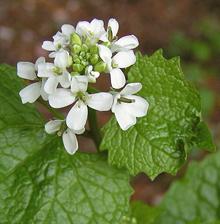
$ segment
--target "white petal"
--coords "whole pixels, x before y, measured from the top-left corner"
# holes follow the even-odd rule
[[[111,51],[109,48],[103,45],[98,45],[99,49],[99,53],[100,57],[104,62],[108,64],[111,63],[112,52]]]
[[[43,99],[43,100],[47,101],[49,96],[48,95],[45,91],[44,88],[45,84],[47,80],[46,78],[42,78],[41,85],[41,87],[40,94]]]
[[[83,134],[85,132],[85,128],[78,130],[73,130],[71,129],[74,133],[80,135],[78,134]]]
[[[128,112],[122,104],[117,104],[114,109],[114,111],[116,119],[118,122],[122,130],[126,130],[132,126],[136,124],[136,117],[131,115],[131,114],[128,113]]]
[[[131,50],[128,51],[126,51],[118,52],[113,58],[113,63],[118,65],[116,66],[119,68],[126,68],[132,65],[136,62],[136,57],[133,51]]]
[[[86,69],[86,75],[90,75],[88,74],[93,70],[93,66],[91,65],[89,65]]]
[[[37,76],[40,77],[48,77],[53,76],[53,69],[55,69],[55,67],[53,63],[41,63],[39,64],[38,65],[38,72]]]
[[[54,45],[57,51],[60,47],[63,47],[67,44],[68,40],[67,36],[62,33],[58,31],[53,37],[54,41]]]
[[[97,78],[100,76],[100,73],[95,71],[93,71],[93,66],[89,65],[86,69],[85,74],[86,74],[88,78],[88,82],[95,83]]]
[[[121,88],[125,85],[126,81],[125,76],[121,69],[113,69],[110,73],[111,83],[112,87],[116,89],[120,89]]]
[[[76,33],[77,33],[82,36],[84,35],[89,31],[90,27],[90,23],[86,21],[82,21],[78,22],[78,23],[76,27]]]
[[[89,99],[87,101],[88,106],[96,110],[101,111],[106,111],[110,110],[113,102],[113,98],[112,94],[108,93],[101,92],[99,93],[91,94],[89,95]]]
[[[36,83],[31,84],[26,87],[19,92],[19,94],[21,98],[23,104],[28,103],[32,103],[36,101],[40,96],[41,83],[40,82],[36,82]]]
[[[62,51],[57,52],[57,54],[56,54],[54,62],[55,66],[56,66],[60,68],[64,68],[68,67],[69,63],[69,57],[70,57],[68,52],[64,50],[60,50]]]
[[[53,76],[51,77],[49,77],[47,81],[45,83],[44,88],[45,92],[49,94],[53,94],[56,90],[58,85],[58,81],[57,77]]]
[[[53,42],[51,41],[44,41],[42,45],[42,48],[48,51],[55,51],[56,49]]]
[[[75,134],[68,128],[63,134],[62,137],[64,146],[67,152],[72,155],[78,150],[78,142]]]
[[[142,87],[142,84],[140,83],[130,83],[126,85],[120,93],[122,95],[131,95],[136,93],[140,91]]]
[[[114,43],[115,47],[119,50],[128,50],[136,48],[139,44],[137,37],[133,35],[127,35],[129,36],[125,36],[121,38]]]
[[[63,122],[62,120],[52,120],[48,122],[45,124],[45,129],[46,133],[51,134],[53,134],[60,130],[60,128]]]
[[[93,71],[89,73],[91,74],[88,75],[88,81],[92,83],[95,83],[97,78],[101,75],[99,74],[101,73]]]
[[[128,113],[136,117],[142,117],[146,115],[147,113],[147,112],[149,105],[147,101],[143,98],[139,96],[129,95],[131,96],[126,96],[126,98],[135,100],[135,102],[133,103],[123,103],[121,104],[126,105],[126,109],[128,110]]]
[[[62,75],[58,76],[58,79],[60,83],[63,88],[67,88],[70,87],[71,81],[70,82],[71,78],[70,74],[66,71],[64,71]]]
[[[74,93],[80,92],[78,91],[85,92],[87,90],[88,86],[88,77],[86,76],[74,76],[73,78],[72,76],[71,87],[71,91]]]
[[[86,105],[82,102],[81,101],[77,101],[76,103],[69,112],[66,118],[66,122],[68,127],[74,130],[80,130],[84,128],[87,120],[88,114],[88,109]]]
[[[75,98],[72,94],[70,90],[59,88],[57,89],[56,89],[55,93],[51,95],[49,95],[49,104],[54,108],[61,108],[65,107],[74,103],[75,99]]]
[[[104,42],[108,42],[108,36],[106,32],[102,35],[100,35],[102,36],[98,39]]]
[[[62,25],[61,29],[63,34],[64,34],[69,37],[71,34],[75,32],[75,28],[71,25],[67,24],[63,24],[65,25]]]
[[[105,23],[101,20],[95,19],[93,19],[90,24],[90,29],[91,31],[95,36],[96,37],[98,38],[105,33],[104,24]]]
[[[55,58],[57,53],[57,51],[53,51],[55,52],[51,52],[49,55],[50,58]]]
[[[34,80],[37,77],[35,71],[35,65],[33,63],[29,62],[18,62],[17,65],[17,75],[22,78],[30,80]]]
[[[116,35],[117,35],[119,27],[119,25],[116,19],[112,18],[110,19],[109,19],[108,23],[108,27],[110,27],[112,32],[114,38]]]
[[[40,57],[36,60],[35,64],[35,68],[36,72],[38,69],[38,65],[44,63],[45,63],[45,57]]]

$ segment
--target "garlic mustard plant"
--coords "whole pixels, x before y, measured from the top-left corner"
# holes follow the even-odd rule
[[[143,97],[133,95],[141,89],[142,85],[139,83],[127,83],[125,69],[136,63],[136,58],[134,50],[139,44],[138,40],[134,35],[130,35],[118,38],[119,23],[111,17],[106,28],[102,20],[94,19],[90,22],[84,21],[80,21],[75,27],[65,23],[61,28],[53,37],[53,41],[43,41],[42,48],[49,52],[48,62],[42,57],[37,60],[35,64],[28,62],[18,62],[17,67],[17,73],[19,77],[33,81],[33,83],[29,85],[19,92],[23,103],[33,103],[41,96],[41,101],[49,101],[45,103],[54,110],[72,105],[66,116],[62,116],[62,120],[51,120],[45,126],[45,131],[49,134],[56,134],[62,137],[65,148],[68,153],[73,154],[77,151],[78,145],[76,134],[83,134],[86,130],[86,125],[89,112],[88,108],[99,111],[107,111],[112,110],[121,128],[125,130],[136,124],[136,117],[141,117],[147,115],[148,103]],[[109,73],[110,75],[111,85],[109,92],[91,91],[91,85],[96,82],[99,77]],[[99,130],[92,130],[94,132]]]

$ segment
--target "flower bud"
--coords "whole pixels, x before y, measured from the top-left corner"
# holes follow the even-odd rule
[[[113,40],[113,35],[111,27],[108,27],[108,40],[111,41]]]
[[[77,54],[80,53],[81,49],[81,46],[77,44],[75,44],[71,47],[73,48],[71,49],[73,53]]]
[[[78,57],[74,59],[73,58],[73,62],[76,64],[80,64],[81,61]]]
[[[106,63],[102,62],[97,63],[94,67],[94,71],[100,72],[100,73],[105,71],[106,67]]]
[[[98,52],[98,47],[95,45],[94,45],[90,47],[90,53],[95,54],[99,53]]]
[[[73,46],[75,44],[82,45],[82,43],[81,39],[79,35],[75,33],[73,33],[72,35],[71,33],[70,41]]]
[[[81,51],[79,55],[82,57],[85,57],[86,53],[82,51]]]
[[[79,64],[73,64],[72,67],[75,72],[79,72],[79,73],[83,71],[84,67],[83,65]]]
[[[86,59],[88,60],[91,56],[91,54],[90,53],[86,53]]]
[[[68,63],[67,67],[70,67],[72,65],[73,61],[72,57],[70,55],[68,58]]]
[[[90,61],[92,65],[94,65],[98,62],[99,58],[100,57],[96,54],[94,54],[90,57]]]
[[[87,45],[85,44],[83,44],[82,47],[82,51],[87,52],[89,49]]]
[[[81,63],[83,66],[87,66],[88,64],[89,63],[85,60],[82,60]]]

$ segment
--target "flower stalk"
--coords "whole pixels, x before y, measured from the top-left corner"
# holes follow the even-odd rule
[[[97,117],[96,111],[93,109],[89,109],[88,114],[88,119],[90,130],[91,135],[94,142],[96,146],[98,152],[99,152],[99,148],[101,141],[101,135],[100,130],[98,126]]]

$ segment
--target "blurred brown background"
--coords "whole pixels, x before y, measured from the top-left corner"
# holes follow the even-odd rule
[[[87,0],[0,0],[0,63],[6,63],[15,65],[17,61],[34,61],[38,56],[47,55],[41,48],[42,41],[51,39],[63,23],[75,24],[80,20],[90,20],[95,17],[101,19],[107,22],[109,18],[114,17],[120,22],[120,36],[133,33],[139,38],[141,51],[146,54],[150,54],[159,48],[164,48],[164,54],[168,57],[177,56],[181,56],[182,66],[187,78],[194,82],[201,94],[202,99],[203,113],[210,126],[217,145],[220,145],[220,45],[220,0],[214,0],[118,0],[95,0],[91,1]],[[153,182],[149,181],[145,175],[140,175],[132,181],[135,191],[133,199],[140,199],[151,204],[157,203],[174,178],[169,175],[162,174]],[[198,152],[195,148],[190,159],[201,159],[206,155],[202,152]],[[84,145],[93,147],[91,141],[83,140]],[[187,164],[178,174],[177,178],[183,174]],[[102,121],[107,120],[107,116],[101,117]]]
[[[145,0],[95,0],[91,1],[87,0],[0,0],[0,61],[14,64],[19,60],[32,60],[38,56],[45,53],[41,48],[42,41],[46,39],[50,39],[52,35],[56,32],[63,23],[68,23],[75,24],[80,20],[89,20],[95,17],[106,21],[111,17],[117,18],[120,22],[120,35],[134,33],[140,40],[140,47],[143,52],[149,53],[159,48],[166,47],[172,34],[177,30],[183,30],[189,33],[193,33],[192,24],[197,20],[208,13],[219,15],[220,9],[220,1],[208,0],[199,1],[199,0]]]

